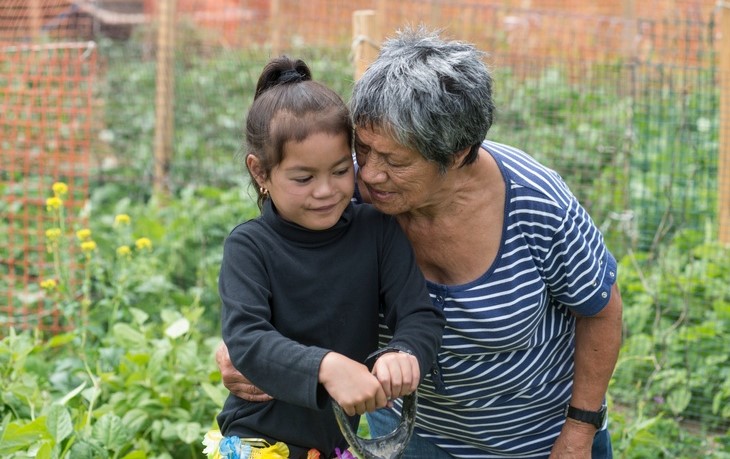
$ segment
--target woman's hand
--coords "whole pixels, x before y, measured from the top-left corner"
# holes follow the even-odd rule
[[[406,352],[387,352],[378,357],[373,367],[373,375],[378,379],[389,401],[412,393],[416,390],[420,380],[420,371],[418,361],[416,357]]]
[[[328,352],[320,363],[319,379],[329,394],[342,408],[348,416],[359,415],[374,411],[387,405],[387,397],[378,379],[372,375],[366,366],[343,355],[335,352]]]
[[[216,351],[215,358],[221,373],[223,384],[232,394],[238,397],[251,402],[265,402],[274,399],[255,386],[241,373],[233,366],[225,343],[221,342]]]

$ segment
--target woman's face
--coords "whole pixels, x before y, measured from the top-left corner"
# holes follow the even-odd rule
[[[365,186],[371,202],[381,212],[392,215],[410,212],[431,205],[432,191],[440,177],[437,165],[428,161],[417,151],[403,147],[377,128],[357,127],[355,135],[355,147],[356,157],[359,167],[359,179]]]

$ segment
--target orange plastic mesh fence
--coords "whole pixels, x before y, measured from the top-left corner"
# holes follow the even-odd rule
[[[93,43],[65,43],[41,45],[10,44],[0,45],[0,180],[2,215],[0,226],[0,319],[3,326],[36,327],[53,331],[62,328],[64,321],[51,299],[40,286],[45,276],[53,277],[52,257],[46,251],[46,230],[60,226],[46,208],[46,198],[53,196],[52,185],[56,182],[64,182],[69,192],[62,197],[68,218],[67,232],[73,231],[75,220],[88,195],[92,109],[92,90],[96,66],[96,50]]]

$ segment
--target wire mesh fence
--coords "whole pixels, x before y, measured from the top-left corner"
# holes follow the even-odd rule
[[[361,49],[372,48],[402,25],[424,23],[451,37],[471,41],[489,53],[487,60],[495,75],[496,119],[488,138],[522,148],[559,172],[591,213],[623,267],[623,288],[634,303],[626,315],[625,346],[611,388],[617,404],[648,403],[678,418],[699,422],[706,432],[723,432],[730,427],[730,372],[725,354],[730,341],[730,270],[723,261],[730,232],[719,220],[728,206],[722,191],[729,181],[721,153],[722,89],[729,77],[720,66],[721,10],[713,1],[559,1],[335,0],[175,1],[174,36],[160,41],[160,0],[99,1],[3,0],[0,4],[0,135],[2,203],[0,309],[5,325],[47,324],[50,330],[61,326],[54,306],[35,297],[47,259],[43,233],[45,197],[52,182],[62,179],[75,184],[72,205],[82,206],[85,195],[105,182],[123,183],[131,199],[147,199],[159,185],[173,194],[193,185],[246,186],[240,161],[241,127],[261,67],[272,56],[284,53],[305,59],[316,77],[348,99]],[[169,68],[170,156],[159,155],[159,55],[167,45],[172,57]],[[375,21],[368,36],[353,31],[353,12],[373,9]]]

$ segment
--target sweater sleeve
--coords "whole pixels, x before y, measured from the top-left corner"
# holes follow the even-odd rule
[[[384,215],[385,221],[380,256],[381,276],[381,299],[385,323],[393,333],[393,337],[388,346],[410,350],[418,359],[422,380],[429,371],[436,358],[441,343],[445,319],[443,312],[433,304],[428,293],[424,276],[417,265],[413,251],[405,235],[398,224],[390,217]]]
[[[227,239],[224,245],[223,258],[219,278],[219,292],[222,302],[222,334],[233,364],[240,371],[255,385],[276,399],[308,408],[323,408],[328,398],[326,393],[318,383],[318,372],[321,361],[328,350],[312,346],[306,346],[284,336],[273,327],[271,320],[272,316],[269,302],[271,294],[267,271],[263,256],[251,237],[238,227]]]

